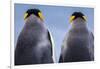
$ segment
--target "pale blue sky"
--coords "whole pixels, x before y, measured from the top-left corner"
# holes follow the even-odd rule
[[[54,6],[44,5],[40,5],[24,4],[16,4],[14,5],[15,9],[14,8],[15,13],[14,15],[15,15],[14,19],[15,17],[15,22],[14,26],[15,24],[15,30],[14,28],[15,34],[15,44],[16,46],[17,39],[19,35],[19,34],[22,29],[24,25],[24,18],[23,20],[24,14],[27,10],[28,9],[33,8],[37,8],[41,10],[45,18],[45,23],[48,28],[51,32],[54,40],[55,42],[55,50],[56,56],[55,54],[56,62],[58,61],[61,49],[62,42],[66,33],[68,30],[70,26],[69,19],[70,15],[74,12],[79,11],[83,13],[83,14],[87,16],[87,23],[89,28],[93,33],[94,29],[94,9],[92,8],[76,7],[71,7],[65,6],[67,7],[63,6]]]

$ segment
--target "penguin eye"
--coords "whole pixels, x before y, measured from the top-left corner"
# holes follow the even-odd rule
[[[38,14],[41,20],[44,20],[44,18],[41,12],[38,12]]]
[[[86,16],[83,16],[84,20],[86,21],[87,20]]]
[[[74,20],[75,16],[71,16],[70,19],[70,23]]]
[[[24,20],[27,18],[28,14],[29,13],[25,13],[24,16]]]

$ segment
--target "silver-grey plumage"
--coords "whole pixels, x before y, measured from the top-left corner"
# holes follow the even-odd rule
[[[44,21],[42,21],[37,17],[34,15],[29,15],[31,16],[27,18],[26,21],[25,25],[20,34],[18,38],[17,44],[15,50],[15,65],[20,65],[35,64],[49,63],[53,63],[52,54],[52,45],[51,43],[49,31],[48,31],[43,22]]]
[[[60,57],[59,62],[70,62],[85,61],[90,61],[94,60],[94,37],[92,33],[92,32],[89,31],[86,25],[87,24],[82,18],[78,18],[73,21],[71,29],[69,30],[67,35],[66,35],[62,45],[61,53]]]

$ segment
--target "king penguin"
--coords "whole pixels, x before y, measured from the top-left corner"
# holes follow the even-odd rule
[[[44,21],[44,17],[42,13],[39,9],[35,8],[33,9],[28,9],[24,15],[25,24],[22,30],[19,35],[16,46],[15,51],[15,65],[23,65],[38,64],[53,63],[54,63],[53,58],[53,51],[52,49],[53,43],[51,39],[51,35],[49,31],[46,27]]]
[[[93,61],[94,59],[94,37],[92,32],[88,29],[87,24],[87,17],[81,12],[75,12],[71,15],[70,19],[71,27],[68,31],[68,32],[63,41],[62,47],[61,50],[61,54],[59,59],[59,63],[64,62],[73,62],[88,61]]]

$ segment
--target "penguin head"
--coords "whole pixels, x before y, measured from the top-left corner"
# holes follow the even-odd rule
[[[34,15],[39,18],[40,18],[43,22],[44,18],[41,11],[39,9],[33,8],[35,9],[28,9],[24,15],[24,20],[25,20],[32,15]]]
[[[85,21],[86,21],[86,17],[83,13],[79,12],[75,12],[71,15],[70,19],[70,23],[72,23],[75,19],[80,18],[84,20]]]

